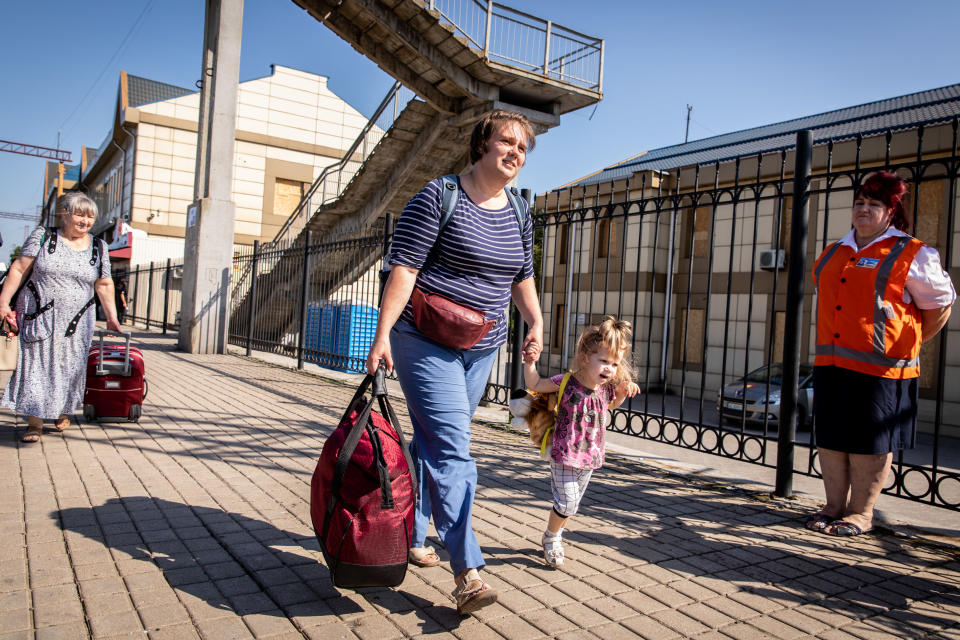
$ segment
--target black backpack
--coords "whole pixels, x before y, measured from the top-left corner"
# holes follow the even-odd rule
[[[9,305],[11,309],[15,308],[16,302],[22,290],[26,287],[32,294],[36,302],[36,312],[24,316],[28,320],[32,320],[53,306],[55,301],[50,301],[45,305],[41,304],[39,292],[30,277],[21,283],[11,298]],[[99,278],[105,277],[105,267],[102,257],[106,251],[106,246],[103,240],[98,238],[92,238],[92,253],[90,261],[91,266],[96,266],[99,260]],[[56,227],[50,227],[45,229],[40,242],[40,250],[46,242],[48,255],[53,254],[57,249],[59,233]],[[90,300],[78,311],[69,324],[64,337],[69,337],[73,335],[83,315],[88,308],[95,303],[97,293],[94,293]],[[0,277],[0,287],[4,285],[10,268]],[[47,243],[48,237],[51,242]]]

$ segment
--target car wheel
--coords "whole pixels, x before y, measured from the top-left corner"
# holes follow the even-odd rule
[[[141,416],[141,405],[135,404],[131,405],[128,418],[132,422],[138,423]]]
[[[83,417],[88,423],[93,422],[96,418],[96,412],[92,404],[85,404],[83,407]]]

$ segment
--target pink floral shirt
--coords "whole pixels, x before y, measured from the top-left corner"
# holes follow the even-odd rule
[[[587,389],[572,375],[565,388],[559,407],[558,415],[551,452],[551,456],[554,461],[572,467],[598,469],[603,465],[605,448],[604,423],[607,410],[614,397],[614,389],[607,384],[592,390]],[[562,382],[563,374],[551,377],[552,381],[559,386]]]

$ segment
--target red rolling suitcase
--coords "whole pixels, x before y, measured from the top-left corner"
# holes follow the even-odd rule
[[[416,483],[414,467],[401,429],[386,394],[385,372],[382,366],[374,376],[367,376],[351,401],[339,425],[326,441],[312,479],[311,494],[311,514],[314,528],[334,585],[342,588],[398,586],[405,578],[416,499]],[[362,396],[372,382],[373,386],[369,400]],[[380,412],[373,411],[374,404],[379,404]]]
[[[98,341],[91,346],[87,364],[86,388],[83,403],[83,416],[89,422],[101,419],[121,419],[139,423],[142,409],[142,403],[147,393],[147,385],[144,375],[144,361],[140,349],[130,346],[130,334],[125,334],[125,344],[105,344],[104,339],[108,332],[96,331]]]

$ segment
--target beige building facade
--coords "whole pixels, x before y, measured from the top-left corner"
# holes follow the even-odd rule
[[[113,128],[97,150],[84,149],[92,158],[86,164],[80,181],[101,208],[95,233],[106,238],[116,259],[130,258],[136,255],[130,244],[163,237],[164,250],[145,252],[152,257],[181,257],[187,211],[193,199],[200,92],[121,73]],[[236,205],[234,241],[238,247],[272,239],[323,168],[340,160],[366,123],[366,118],[329,89],[326,77],[274,64],[270,76],[241,82],[239,86],[232,198]],[[119,221],[147,234],[146,239],[129,235]],[[180,239],[179,252],[171,239]]]

